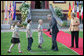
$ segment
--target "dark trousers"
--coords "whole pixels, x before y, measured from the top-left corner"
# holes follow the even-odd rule
[[[57,32],[56,34],[52,34],[52,49],[58,50],[57,41],[56,42]]]
[[[74,37],[75,39],[75,43],[77,48],[78,46],[78,41],[79,35],[79,31],[72,31],[71,34],[71,44],[73,48],[74,44]]]
[[[33,42],[33,38],[28,38],[28,50],[31,50],[31,47]]]

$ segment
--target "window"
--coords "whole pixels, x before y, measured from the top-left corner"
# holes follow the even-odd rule
[[[66,1],[53,1],[53,3],[66,3]]]
[[[17,3],[22,3],[26,1],[24,1],[14,1]]]
[[[16,14],[16,16],[17,20],[21,20],[21,14]]]
[[[76,1],[75,3],[77,6],[77,2],[80,4],[83,4],[83,1],[78,1]]]

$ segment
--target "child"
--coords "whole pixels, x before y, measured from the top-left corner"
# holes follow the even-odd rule
[[[31,48],[33,41],[32,34],[31,23],[31,19],[30,19],[26,22],[28,23],[26,29],[27,29],[26,36],[28,39],[28,46],[27,50],[30,51],[31,49]]]
[[[15,44],[18,44],[18,47],[19,53],[22,53],[20,46],[19,33],[19,27],[18,27],[20,24],[20,22],[15,22],[15,27],[14,27],[12,36],[11,43],[12,43],[8,51],[8,53],[11,53],[11,49],[13,48]]]
[[[39,23],[38,28],[38,44],[39,42],[38,48],[42,48],[42,46],[41,46],[43,42],[43,28],[42,27],[43,21],[41,19],[37,22]]]

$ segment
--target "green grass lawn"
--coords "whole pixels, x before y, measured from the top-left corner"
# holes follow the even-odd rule
[[[27,46],[28,42],[27,44],[26,33],[24,32],[20,32],[20,39],[21,43],[20,41],[21,45],[21,51],[22,49],[23,53],[18,53],[17,43],[14,47],[13,46],[12,53],[7,53],[7,51],[9,48],[11,44],[10,40],[11,41],[12,32],[1,32],[1,55],[78,55],[78,54],[66,47],[62,44],[58,42],[57,42],[59,50],[58,52],[54,51],[51,50],[52,41],[50,37],[49,37],[44,34],[43,33],[44,39],[44,43],[42,44],[42,48],[44,49],[39,49],[38,46],[38,33],[36,32],[33,33],[33,37],[34,41],[32,47],[32,52],[27,51]]]
[[[79,31],[79,37],[83,38],[83,31]],[[70,32],[65,32],[70,34],[72,33]]]

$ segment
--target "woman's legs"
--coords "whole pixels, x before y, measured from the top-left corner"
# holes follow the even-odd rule
[[[74,47],[74,36],[75,32],[73,30],[71,33],[71,47]]]
[[[79,35],[79,31],[75,31],[75,40],[76,48],[78,48],[78,41]]]

